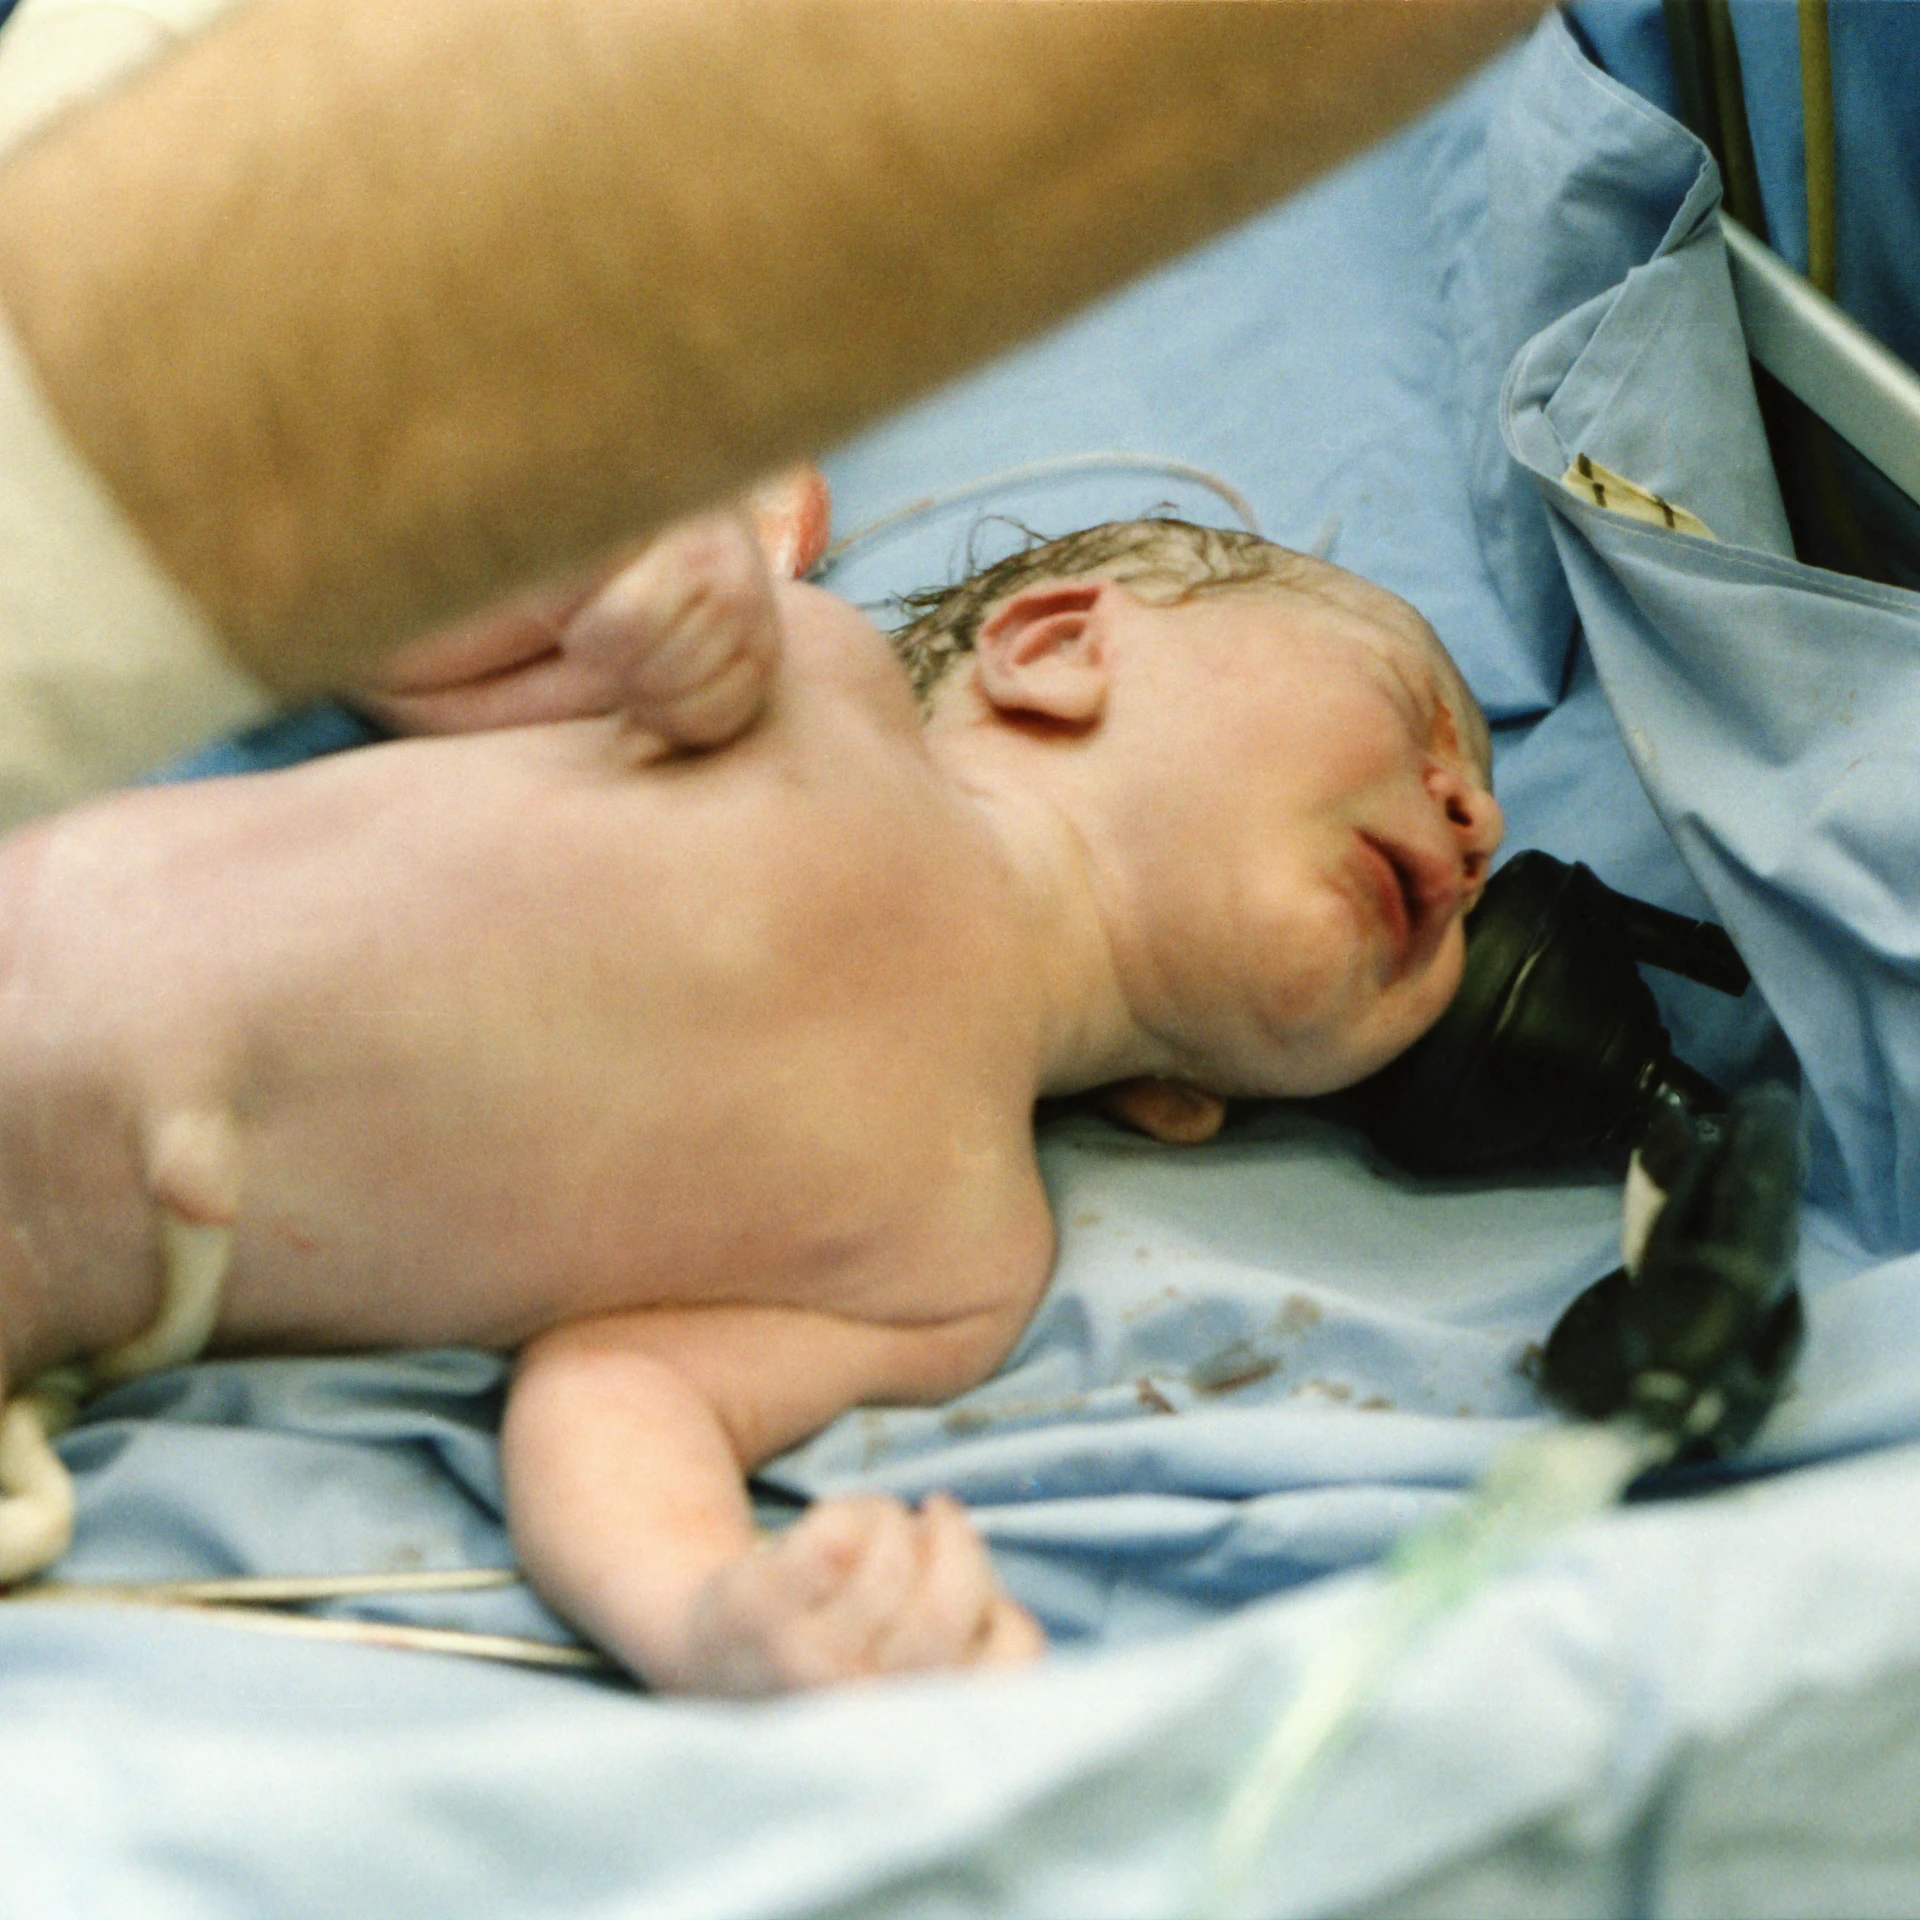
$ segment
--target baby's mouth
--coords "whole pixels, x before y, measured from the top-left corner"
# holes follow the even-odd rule
[[[1462,879],[1457,864],[1397,842],[1362,833],[1357,836],[1361,850],[1361,868],[1385,938],[1392,980],[1407,977],[1424,965],[1438,947],[1461,895]]]

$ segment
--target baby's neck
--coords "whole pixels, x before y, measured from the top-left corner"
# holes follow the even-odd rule
[[[929,742],[961,805],[981,830],[987,854],[999,868],[1007,905],[996,961],[1009,984],[1032,1007],[1037,1040],[1036,1091],[1042,1097],[1065,1095],[1133,1076],[1165,1071],[1164,1048],[1140,1024],[1123,993],[1110,930],[1111,910],[1093,853],[1067,806],[1034,785],[989,742]]]

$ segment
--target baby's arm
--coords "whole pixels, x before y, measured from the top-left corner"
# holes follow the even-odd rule
[[[969,1338],[950,1329],[890,1327],[782,1307],[655,1308],[569,1324],[530,1344],[517,1367],[502,1438],[508,1517],[520,1560],[537,1589],[589,1636],[654,1685],[679,1690],[758,1695],[892,1671],[1034,1658],[1045,1642],[1033,1619],[997,1587],[986,1552],[957,1501],[935,1495],[916,1512],[886,1496],[824,1500],[777,1537],[757,1538],[743,1476],[854,1404],[881,1397],[926,1397]]]

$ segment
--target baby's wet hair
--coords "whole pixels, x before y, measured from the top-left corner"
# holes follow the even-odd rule
[[[1274,584],[1309,589],[1311,576],[1322,564],[1243,530],[1208,527],[1169,517],[1150,518],[1104,523],[1051,540],[1033,536],[1032,544],[954,584],[899,596],[893,604],[909,618],[889,636],[923,705],[957,662],[974,649],[980,625],[995,606],[1034,582],[1050,579],[1107,579],[1147,598],[1175,604],[1207,591]]]
[[[1048,580],[1106,579],[1157,605],[1176,605],[1207,593],[1245,589],[1278,588],[1304,594],[1388,628],[1432,654],[1467,750],[1485,777],[1490,765],[1490,744],[1484,717],[1450,656],[1424,620],[1398,596],[1327,561],[1277,545],[1249,531],[1204,526],[1165,515],[1101,524],[1051,540],[1032,535],[1031,544],[954,584],[898,596],[893,604],[907,618],[889,634],[924,711],[955,665],[975,650],[979,628],[996,606],[1029,585]]]

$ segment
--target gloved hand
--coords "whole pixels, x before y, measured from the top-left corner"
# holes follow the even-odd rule
[[[1804,1323],[1796,1276],[1798,1192],[1797,1101],[1785,1088],[1770,1085],[1737,1095],[1720,1121],[1695,1121],[1676,1108],[1653,1128],[1636,1157],[1628,1191],[1649,1190],[1655,1216],[1643,1230],[1630,1219],[1624,1238],[1629,1264],[1587,1289],[1569,1306],[1547,1342],[1542,1377],[1547,1390],[1571,1411],[1598,1419],[1627,1414],[1674,1440],[1677,1452],[1696,1456],[1729,1454],[1749,1439],[1779,1396],[1799,1351]]]

